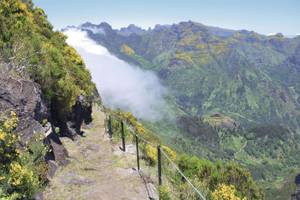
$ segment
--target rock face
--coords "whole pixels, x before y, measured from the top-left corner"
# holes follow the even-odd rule
[[[48,118],[47,108],[43,102],[41,98],[41,91],[38,85],[31,81],[23,79],[18,79],[12,76],[9,76],[5,73],[0,71],[0,112],[3,117],[8,114],[12,111],[16,112],[19,120],[19,123],[16,132],[20,134],[21,138],[21,142],[25,144],[35,133],[42,133],[44,132],[43,128],[39,122],[43,120]]]
[[[11,111],[16,112],[19,120],[18,125],[15,131],[21,136],[21,145],[25,146],[28,141],[36,134],[44,134],[45,138],[45,144],[49,146],[51,150],[46,156],[46,160],[48,160],[49,172],[49,177],[53,176],[57,168],[57,165],[65,165],[69,162],[67,161],[68,153],[60,140],[60,136],[66,136],[72,138],[83,133],[81,131],[81,126],[85,121],[86,125],[92,121],[91,112],[92,114],[92,101],[87,99],[83,96],[79,96],[76,103],[73,107],[73,112],[63,120],[56,117],[55,109],[52,108],[42,97],[43,95],[40,86],[36,83],[28,79],[21,78],[9,71],[10,66],[6,64],[0,63],[0,119],[9,115]],[[55,132],[55,127],[60,127],[60,135]],[[41,124],[44,120],[48,120],[49,122],[45,124]]]

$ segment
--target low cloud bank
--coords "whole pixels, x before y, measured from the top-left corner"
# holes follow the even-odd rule
[[[132,112],[136,116],[144,120],[156,121],[167,115],[166,114],[166,104],[164,100],[164,95],[166,94],[166,90],[160,83],[158,78],[153,72],[141,70],[140,68],[130,65],[127,63],[110,54],[107,49],[97,43],[88,37],[87,32],[73,28],[65,31],[64,33],[68,36],[67,43],[75,48],[82,57],[91,72],[93,80],[95,83],[105,105],[111,108],[120,108],[120,109]]]

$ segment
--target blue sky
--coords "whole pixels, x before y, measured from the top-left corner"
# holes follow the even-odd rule
[[[219,26],[224,28],[253,30],[260,33],[267,34],[280,32],[286,35],[293,35],[300,34],[300,0],[33,0],[37,5],[46,11],[51,22],[58,29],[62,28],[68,25],[77,25],[89,21],[94,23],[98,23],[105,21],[109,23],[115,28],[126,26],[129,24],[135,24],[145,28],[152,27],[156,24],[170,24],[182,21],[190,20],[200,22],[207,25]]]

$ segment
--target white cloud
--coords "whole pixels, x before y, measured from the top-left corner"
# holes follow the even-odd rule
[[[105,35],[106,34],[104,30],[102,28],[94,27],[84,27],[83,29],[92,31],[94,34],[100,34]]]
[[[268,33],[267,36],[274,36],[279,33]]]
[[[95,42],[88,38],[86,32],[73,28],[66,30],[64,33],[68,36],[67,43],[74,47],[75,48],[81,49],[87,52],[88,53],[96,55],[108,55],[109,53],[106,48],[96,44]]]
[[[119,109],[130,111],[139,118],[146,120],[155,121],[166,115],[164,96],[166,93],[166,89],[160,84],[159,80],[155,74],[149,71],[145,71],[135,66],[130,65],[114,56],[109,53],[107,49],[93,41],[88,37],[86,32],[75,29],[70,29],[64,32],[68,37],[67,42],[77,50],[84,60],[92,74],[93,80],[96,84],[105,105],[114,108],[121,108]]]

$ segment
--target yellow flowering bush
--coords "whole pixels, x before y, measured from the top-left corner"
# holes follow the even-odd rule
[[[135,53],[135,51],[130,47],[126,44],[123,44],[120,49],[122,53],[123,53],[129,56],[133,56]]]
[[[215,200],[246,200],[246,198],[241,199],[241,198],[236,195],[237,192],[234,186],[232,185],[220,184],[217,188],[212,194],[212,199]]]
[[[10,117],[6,119],[1,123],[0,121],[0,191],[0,199],[31,199],[38,191],[41,187],[41,184],[45,181],[42,176],[45,174],[46,171],[42,171],[45,172],[41,174],[39,169],[43,166],[45,153],[47,152],[47,148],[43,145],[42,140],[39,135],[35,135],[29,143],[25,150],[19,150],[19,138],[14,131],[17,126],[18,122],[17,114],[15,112],[11,112]]]
[[[29,184],[34,187],[38,186],[38,180],[33,171],[29,169],[25,166],[21,166],[21,164],[17,162],[14,162],[10,164],[10,168],[9,172],[10,174],[9,183],[14,186],[22,186],[28,184]]]
[[[148,144],[147,144],[145,148],[145,154],[146,160],[150,163],[148,164],[153,165],[157,160],[157,148],[154,147]]]
[[[0,127],[0,163],[6,164],[7,163],[11,160],[16,158],[18,155],[18,153],[16,145],[18,141],[18,138],[14,132],[13,134],[13,130],[16,128],[18,121],[18,120],[17,116],[15,112],[11,112],[10,117],[4,121]]]
[[[165,153],[169,156],[171,160],[175,161],[177,156],[176,152],[174,151],[170,148],[166,146],[162,145],[162,148]]]
[[[152,165],[157,162],[157,148],[152,146],[152,145],[147,144],[146,143],[144,152],[146,160],[148,161],[150,165]],[[169,157],[171,160],[175,161],[176,159],[176,152],[169,148],[169,147],[162,145],[161,148]]]
[[[169,188],[168,188],[165,186],[160,186],[159,189],[159,196],[160,200],[171,200],[171,198],[169,194],[170,193]]]
[[[18,119],[16,113],[12,111],[10,115],[10,118],[4,121],[3,125],[2,126],[2,130],[9,132],[13,130],[15,128],[16,128],[18,121]]]

